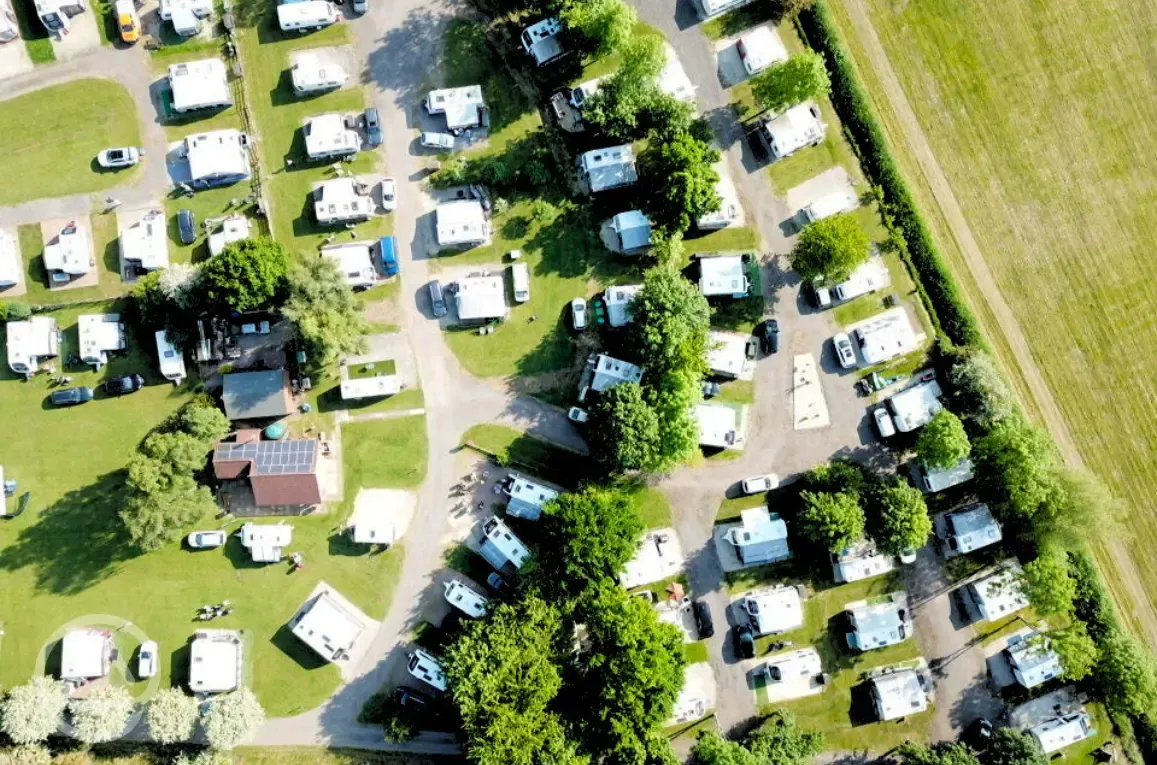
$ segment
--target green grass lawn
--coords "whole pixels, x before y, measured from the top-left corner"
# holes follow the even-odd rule
[[[555,483],[564,488],[576,488],[579,482],[595,474],[596,470],[593,461],[506,426],[487,423],[473,426],[462,435],[462,443],[497,459],[500,463],[530,471],[534,475]]]
[[[318,580],[325,579],[376,619],[384,617],[403,552],[400,547],[372,557],[351,548],[340,533],[342,512],[288,520],[294,527],[293,549],[305,554],[306,568],[289,576],[285,565],[254,566],[234,537],[223,550],[191,552],[176,544],[143,556],[130,547],[117,515],[124,494],[124,465],[146,433],[187,400],[189,394],[160,378],[147,343],[133,336],[129,357],[114,360],[102,373],[69,367],[75,385],[96,386],[103,377],[131,371],[145,375],[148,384],[141,392],[122,398],[98,398],[78,408],[49,408],[47,378],[17,379],[5,368],[0,373],[0,418],[20,425],[30,436],[4,455],[5,475],[33,496],[26,514],[0,525],[0,586],[8,597],[0,681],[6,687],[25,681],[37,668],[37,657],[54,633],[72,620],[97,614],[131,622],[160,644],[162,682],[184,682],[187,672],[187,642],[198,624],[191,619],[201,604],[230,599],[236,612],[212,625],[247,630],[253,635],[251,659],[255,688],[270,715],[292,714],[314,707],[330,695],[340,682],[336,667],[322,664],[283,627]],[[352,497],[358,487],[413,486],[425,472],[425,430],[420,417],[352,424],[345,433],[347,495]],[[55,313],[63,334],[62,356],[77,349],[76,320],[81,308]],[[117,311],[115,304],[85,306],[84,312]],[[207,518],[201,528],[221,528],[221,522]],[[238,520],[223,527],[235,531]]]
[[[56,58],[51,39],[41,23],[35,10],[34,0],[14,0],[11,6],[17,18],[20,34],[32,64],[39,65],[54,62]]]
[[[684,252],[686,256],[698,253],[725,252],[729,251],[742,252],[756,252],[759,248],[759,234],[754,228],[746,227],[729,227],[697,236],[694,232],[689,232],[684,241]]]
[[[685,643],[684,646],[685,659],[687,664],[700,663],[708,662],[708,647],[705,641],[697,641],[690,643]]]
[[[717,523],[736,521],[740,518],[742,511],[750,508],[766,506],[768,502],[768,495],[763,493],[747,496],[741,496],[723,500],[717,513],[715,521]]]
[[[229,758],[234,765],[465,765],[465,758],[448,756],[425,757],[408,753],[391,753],[368,750],[347,750],[323,747],[261,747],[245,746],[230,751]],[[65,753],[55,761],[61,765],[72,763],[86,762],[90,759],[102,765],[155,765],[158,755],[156,746],[133,745],[126,742],[117,742],[109,746],[95,745],[81,760],[76,753]]]
[[[82,79],[41,89],[3,102],[0,106],[0,155],[5,156],[5,177],[9,180],[0,186],[0,207],[41,198],[93,192],[131,182],[140,168],[111,172],[96,165],[96,153],[111,146],[140,145],[141,139],[135,102],[123,86],[110,79]]]
[[[330,162],[310,163],[306,155],[301,126],[310,117],[332,112],[357,113],[365,108],[364,94],[359,87],[344,88],[303,100],[294,95],[290,80],[290,53],[316,47],[341,46],[352,42],[348,24],[338,24],[304,37],[286,37],[278,30],[274,5],[270,5],[254,27],[240,30],[240,53],[246,73],[246,91],[260,137],[258,151],[271,212],[273,235],[281,242],[298,254],[313,255],[330,233],[350,234],[341,226],[320,229],[314,221],[311,194],[314,183],[335,178]],[[362,150],[353,161],[342,164],[346,171],[355,174],[383,173],[380,152]],[[386,215],[358,225],[354,230],[358,239],[370,239],[386,235],[392,230],[392,216]]]
[[[632,492],[632,500],[636,510],[648,529],[664,528],[671,526],[671,508],[665,496],[660,490],[643,485],[634,488]]]
[[[1157,541],[1157,520],[1151,499],[1157,486],[1157,466],[1145,456],[1157,450],[1157,383],[1150,372],[1157,354],[1150,340],[1154,318],[1152,293],[1138,288],[1157,279],[1157,264],[1149,253],[1157,231],[1148,161],[1157,143],[1157,104],[1149,96],[1149,80],[1135,74],[1150,64],[1157,33],[1152,25],[1136,24],[1133,3],[1113,0],[1093,8],[1072,0],[1044,4],[1015,0],[996,14],[943,0],[907,5],[868,0],[874,28],[961,207],[976,242],[1032,348],[1034,356],[1084,458],[1131,507],[1133,563],[1151,588],[1157,583],[1157,558],[1148,553]],[[1002,339],[1002,328],[984,302],[985,292],[973,282],[907,142],[894,140],[900,163],[946,254],[1003,362],[1017,380],[1019,360]],[[897,118],[842,4],[830,5],[892,138],[903,135]],[[1108,555],[1100,556],[1112,585],[1115,574]],[[1135,618],[1134,609],[1124,608],[1125,619]]]

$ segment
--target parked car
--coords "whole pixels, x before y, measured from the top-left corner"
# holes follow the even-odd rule
[[[196,239],[196,225],[195,216],[193,212],[187,208],[183,208],[178,211],[177,218],[178,231],[180,240],[183,245],[191,245]]]
[[[881,438],[888,438],[895,435],[896,431],[894,425],[893,419],[885,406],[880,406],[873,411],[873,418],[876,429]]]
[[[115,11],[117,15],[117,25],[122,41],[129,44],[135,43],[139,40],[141,33],[140,19],[133,0],[118,0],[115,4]]]
[[[779,483],[778,475],[773,474],[765,474],[767,475],[756,476],[748,478],[742,481],[741,486],[744,495],[750,495],[768,492],[778,487]]]
[[[571,320],[572,326],[575,331],[584,331],[587,327],[587,304],[584,298],[575,298],[570,302]]]
[[[703,381],[702,394],[704,398],[711,398],[720,394],[721,390],[721,386],[718,382],[710,381]]]
[[[430,699],[424,695],[408,688],[402,687],[397,687],[394,693],[395,699],[400,706],[414,712],[423,712],[430,706]]]
[[[105,392],[110,395],[122,395],[134,392],[140,390],[144,384],[144,378],[139,374],[133,374],[112,378],[105,381],[102,386]]]
[[[750,659],[755,657],[755,640],[750,626],[743,624],[738,624],[733,627],[736,645],[736,652],[741,658]]]
[[[450,151],[454,150],[455,142],[454,136],[445,133],[433,132],[422,132],[420,139],[420,145],[424,147],[439,150]]]
[[[699,600],[695,600],[692,604],[692,610],[699,638],[702,639],[714,636],[714,629],[713,620],[709,606],[706,602]]]
[[[364,115],[364,124],[366,135],[366,143],[371,148],[379,146],[383,141],[383,134],[379,114],[376,108],[371,107],[366,109]],[[364,8],[359,11],[355,5],[355,11],[360,12],[364,12]]]
[[[62,407],[79,405],[87,402],[93,400],[93,392],[92,388],[86,387],[72,387],[74,388],[59,389],[51,393],[51,403],[55,406]]]
[[[745,345],[745,355],[748,360],[753,360],[757,357],[759,348],[759,342],[753,337],[748,339]]]
[[[428,292],[430,299],[432,312],[435,317],[439,318],[447,315],[448,309],[444,297],[442,286],[438,280],[433,280],[428,285]]]
[[[111,148],[103,150],[97,155],[98,164],[102,167],[108,169],[117,169],[129,167],[136,165],[140,160],[140,150],[135,147],[125,147],[123,148]]]
[[[496,572],[492,572],[487,576],[486,583],[488,586],[496,592],[501,593],[505,591],[508,587],[508,586],[504,579]]]
[[[767,319],[758,326],[757,330],[757,334],[761,342],[762,350],[765,355],[777,352],[779,348],[779,328],[777,319]]]
[[[387,177],[381,181],[382,204],[385,211],[394,211],[397,206],[397,188],[395,179],[391,177]]]
[[[805,285],[805,291],[812,306],[817,309],[824,309],[830,307],[832,303],[831,294],[829,289],[821,284],[813,282]]]
[[[352,8],[355,13],[360,14],[365,14],[368,9],[368,5],[367,0],[352,0]]]
[[[568,414],[568,418],[573,422],[581,424],[587,422],[589,418],[589,413],[580,407],[574,406],[569,409]]]
[[[399,263],[396,252],[396,239],[392,236],[388,236],[380,238],[379,245],[382,262],[382,267],[387,278],[398,274],[400,269]]]
[[[845,333],[839,333],[832,337],[833,348],[836,358],[841,368],[848,369],[856,366],[856,355],[849,336]]]
[[[158,646],[156,642],[151,640],[147,640],[142,643],[140,647],[138,657],[137,678],[140,679],[150,678],[157,674],[158,666]]]
[[[187,536],[186,540],[189,547],[195,549],[209,549],[222,546],[226,543],[227,535],[225,531],[217,530],[209,530],[207,531],[196,531],[192,532]]]

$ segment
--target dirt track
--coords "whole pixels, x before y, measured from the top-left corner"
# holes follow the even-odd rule
[[[857,59],[858,66],[871,66],[879,80],[929,188],[963,255],[971,274],[1017,361],[1022,378],[1028,386],[1044,424],[1052,434],[1066,463],[1075,467],[1083,466],[1083,460],[1072,438],[1066,422],[1033,358],[1029,344],[1004,297],[969,227],[961,207],[912,107],[874,27],[864,0],[841,0],[868,60]],[[1135,566],[1128,547],[1123,542],[1114,542],[1095,550],[1100,566],[1114,569],[1119,587],[1110,587],[1124,617],[1138,627],[1150,644],[1157,644],[1157,611]]]

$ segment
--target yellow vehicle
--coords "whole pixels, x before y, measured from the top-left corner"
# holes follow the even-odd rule
[[[139,40],[141,33],[141,26],[140,19],[135,6],[133,0],[117,0],[115,7],[118,27],[122,41],[126,43],[134,43]]]

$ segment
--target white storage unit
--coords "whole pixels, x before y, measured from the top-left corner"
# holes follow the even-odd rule
[[[168,69],[168,81],[172,97],[172,109],[180,114],[192,111],[227,107],[232,105],[233,100],[224,63],[220,59],[212,58],[170,65]]]
[[[282,31],[298,31],[302,32],[322,29],[337,22],[339,17],[333,5],[325,0],[304,0],[300,2],[283,3],[277,6],[277,14],[280,27]]]

